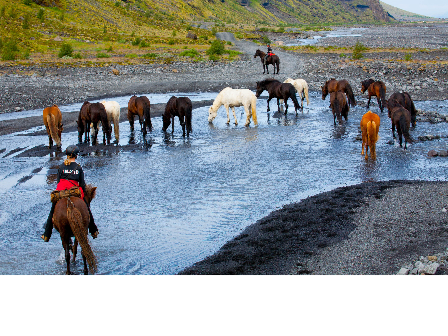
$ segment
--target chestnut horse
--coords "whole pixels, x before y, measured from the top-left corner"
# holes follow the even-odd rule
[[[390,112],[390,116],[392,123],[392,130],[393,138],[395,138],[395,126],[398,134],[400,147],[402,147],[402,135],[405,139],[405,145],[404,149],[407,150],[407,142],[412,143],[413,141],[410,136],[409,131],[411,120],[411,115],[409,111],[405,108],[396,100],[389,100],[390,108],[391,108]]]
[[[63,128],[62,119],[62,115],[60,110],[56,104],[50,107],[46,107],[43,111],[43,119],[49,139],[49,148],[51,149],[54,140],[56,144],[57,148],[61,149],[61,135]]]
[[[92,143],[95,144],[97,141],[98,128],[98,124],[100,121],[102,125],[103,135],[103,143],[105,143],[107,138],[107,143],[110,144],[111,134],[111,129],[108,122],[107,118],[107,114],[103,104],[99,103],[92,103],[85,101],[80,110],[77,123],[78,125],[78,142],[81,143],[83,134],[86,136],[84,142],[88,143],[90,140],[90,129],[91,123],[94,129],[93,134],[93,139]]]
[[[272,98],[277,98],[278,111],[280,112],[280,99],[284,99],[285,109],[285,114],[287,114],[288,107],[287,100],[289,97],[293,101],[295,109],[296,115],[298,109],[301,108],[303,113],[303,106],[301,107],[296,97],[296,91],[293,85],[289,83],[281,83],[280,81],[273,79],[267,79],[259,82],[256,82],[257,86],[256,95],[254,95],[258,98],[264,90],[267,90],[269,94],[269,97],[267,101],[267,111],[270,111],[269,103]]]
[[[333,92],[342,91],[346,94],[348,101],[349,105],[353,107],[356,106],[356,101],[353,92],[352,88],[347,80],[343,79],[341,80],[337,80],[333,78],[330,78],[332,79],[326,81],[324,85],[322,87],[322,100],[325,100],[326,96],[330,93]]]
[[[269,55],[266,60],[266,64],[264,63],[264,59],[266,55],[266,53],[258,49],[257,49],[254,55],[254,59],[258,56],[259,56],[263,65],[263,73],[264,75],[266,71],[268,75],[269,74],[268,65],[272,63],[274,70],[274,74],[276,74],[275,70],[277,69],[277,75],[279,72],[279,67],[280,61],[278,56],[274,54]]]
[[[410,93],[405,92],[399,93],[401,92],[394,92],[389,98],[389,102],[388,100],[387,104],[388,112],[389,119],[391,115],[391,107],[388,105],[394,105],[389,103],[390,100],[392,102],[396,101],[401,105],[409,111],[411,115],[411,123],[414,128],[416,125],[416,119],[417,111],[413,102],[409,94]]]
[[[71,237],[75,236],[75,241],[73,251],[73,261],[75,260],[77,244],[81,246],[84,268],[84,275],[88,274],[87,263],[92,274],[97,270],[97,263],[96,258],[92,250],[87,237],[88,226],[90,221],[90,216],[86,203],[83,199],[72,196],[60,199],[56,204],[55,211],[52,219],[54,227],[60,234],[63,248],[64,248],[67,269],[65,274],[71,274],[70,267],[70,249]],[[86,185],[85,198],[88,203],[96,196],[96,188],[91,185]]]
[[[368,109],[370,105],[370,101],[372,96],[376,96],[379,107],[382,113],[386,104],[387,103],[385,98],[386,90],[386,85],[381,81],[375,81],[372,79],[368,79],[366,80],[361,82],[361,92],[364,93],[367,89],[368,93],[368,100],[367,107]]]
[[[330,107],[331,107],[334,118],[334,125],[336,125],[336,117],[338,120],[339,124],[342,124],[342,116],[344,117],[347,122],[348,116],[349,106],[347,102],[346,97],[343,91],[341,89],[340,91],[332,92],[330,94]]]
[[[147,134],[146,127],[150,131],[152,131],[152,125],[150,117],[150,100],[145,96],[136,97],[135,95],[130,98],[128,105],[128,112],[127,114],[130,125],[131,132],[135,131],[134,130],[134,118],[137,114],[143,135]]]
[[[365,159],[368,160],[368,150],[370,146],[370,155],[372,159],[376,159],[376,143],[378,139],[378,135],[380,123],[380,117],[376,114],[369,111],[364,114],[362,118],[360,123],[362,134],[362,156],[364,153],[364,146],[365,148]]]
[[[182,127],[183,133],[183,137],[185,137],[185,127],[187,130],[187,137],[192,130],[191,122],[192,118],[192,104],[191,100],[187,97],[178,97],[172,96],[168,101],[165,108],[165,111],[162,117],[163,121],[163,129],[164,133],[172,122],[172,133],[174,133],[174,117],[177,116]]]

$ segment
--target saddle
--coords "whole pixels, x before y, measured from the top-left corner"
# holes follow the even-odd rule
[[[51,196],[51,202],[54,203],[58,202],[59,200],[63,198],[67,198],[72,196],[81,198],[81,192],[79,188],[80,187],[74,186],[69,189],[63,190],[55,190],[51,193],[50,198]]]

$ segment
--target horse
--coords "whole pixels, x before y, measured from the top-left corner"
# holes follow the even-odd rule
[[[212,105],[209,109],[209,115],[208,120],[210,124],[213,121],[217,115],[217,112],[220,106],[224,105],[227,113],[227,124],[230,124],[229,107],[231,107],[235,121],[235,125],[239,124],[238,123],[234,107],[244,106],[244,108],[246,115],[246,121],[245,126],[249,126],[251,115],[255,126],[257,124],[256,105],[257,99],[256,95],[252,91],[248,89],[234,89],[227,87],[221,91],[215,99]]]
[[[274,75],[277,68],[277,75],[279,72],[279,67],[280,61],[278,56],[274,54],[269,55],[266,60],[266,63],[264,63],[264,59],[266,55],[266,53],[258,49],[257,49],[254,55],[254,59],[258,56],[259,56],[263,65],[263,73],[264,75],[267,70],[267,74],[269,74],[268,65],[272,63],[274,70]]]
[[[81,107],[78,117],[77,123],[78,127],[78,142],[82,144],[82,136],[84,133],[85,137],[84,142],[87,143],[90,141],[90,126],[91,122],[90,109],[90,102],[86,101],[85,101]]]
[[[402,135],[405,140],[405,145],[404,149],[407,150],[407,142],[412,143],[413,141],[410,136],[409,131],[411,120],[411,115],[409,111],[405,108],[396,100],[389,100],[391,109],[390,112],[390,116],[392,124],[392,132],[394,140],[395,138],[395,126],[398,134],[400,147],[402,147]]]
[[[60,110],[56,104],[50,107],[46,107],[43,111],[43,120],[49,139],[49,148],[51,149],[54,140],[58,149],[62,148],[61,147],[61,135],[63,128],[62,119],[62,115]]]
[[[279,99],[283,99],[285,106],[285,114],[287,114],[288,107],[287,100],[289,97],[293,101],[295,109],[296,115],[298,109],[301,108],[303,113],[303,106],[301,107],[296,97],[296,91],[293,85],[289,83],[281,83],[280,81],[273,79],[268,79],[258,82],[256,82],[257,86],[257,90],[255,96],[258,98],[264,90],[267,90],[269,94],[269,97],[267,101],[267,111],[270,111],[269,103],[272,98],[277,98],[278,111],[280,112],[280,104]]]
[[[111,127],[109,123],[106,110],[103,104],[98,102],[99,103],[91,103],[89,106],[91,122],[93,127],[93,139],[92,143],[97,143],[98,127],[98,123],[101,122],[103,133],[103,143],[106,143],[106,137],[107,139],[107,144],[110,144],[111,136]]]
[[[135,95],[130,98],[128,105],[128,111],[127,115],[130,125],[130,129],[132,133],[134,130],[134,117],[136,114],[139,118],[139,121],[143,135],[147,134],[146,127],[150,131],[152,131],[152,125],[150,115],[150,100],[145,96],[136,97]]]
[[[293,85],[298,93],[302,103],[302,108],[304,104],[303,102],[306,97],[307,105],[309,105],[310,104],[309,99],[308,89],[308,85],[306,81],[303,79],[299,79],[293,80],[292,78],[288,78],[283,82],[285,83],[289,83]]]
[[[112,128],[111,123],[113,122],[114,127],[115,141],[117,143],[119,143],[119,128],[120,110],[120,106],[118,102],[114,101],[106,101],[104,100],[99,102],[104,105],[107,114],[108,124],[110,129]]]
[[[336,125],[336,118],[337,118],[340,125],[342,122],[342,116],[344,117],[347,122],[348,116],[349,106],[346,99],[344,92],[340,90],[341,91],[331,92],[330,95],[330,106],[332,109],[333,114],[334,118],[334,125]]]
[[[187,137],[192,130],[191,119],[192,121],[192,104],[191,100],[187,97],[178,97],[172,96],[168,101],[165,108],[165,111],[162,117],[163,121],[163,129],[164,133],[172,122],[172,133],[174,133],[174,117],[177,116],[182,127],[183,133],[183,137],[185,137],[185,127],[187,130]]]
[[[92,250],[87,237],[87,233],[90,217],[86,203],[83,199],[72,196],[71,197],[63,198],[57,201],[54,214],[52,219],[54,227],[60,234],[62,245],[64,249],[67,269],[65,274],[72,274],[70,270],[70,253],[71,237],[74,236],[75,240],[73,248],[73,261],[75,260],[78,242],[81,247],[84,266],[84,275],[88,274],[87,263],[92,274],[97,270],[97,263],[96,258]],[[91,185],[86,185],[85,198],[88,203],[96,196],[96,188]]]
[[[346,94],[348,101],[349,105],[353,107],[356,106],[356,101],[353,92],[352,88],[347,80],[343,79],[341,80],[337,80],[333,78],[329,79],[325,83],[322,87],[322,100],[325,100],[326,96],[330,93],[333,92],[342,91]]]
[[[384,108],[386,104],[385,93],[386,95],[386,87],[383,81],[375,81],[372,79],[368,79],[366,80],[361,82],[361,92],[364,93],[367,89],[368,93],[368,100],[367,107],[368,109],[370,105],[370,101],[372,96],[376,96],[379,107],[382,113]]]
[[[389,98],[388,103],[387,101],[388,115],[390,119],[391,111],[391,107],[388,105],[392,105],[394,104],[389,104],[389,101],[394,102],[394,100],[397,100],[400,105],[401,105],[409,111],[411,115],[411,123],[414,128],[416,125],[416,119],[417,111],[413,102],[409,94],[410,93],[405,92],[399,93],[401,92],[394,92]]]
[[[364,153],[364,146],[365,148],[365,159],[368,160],[368,150],[370,146],[370,155],[372,159],[376,159],[376,143],[378,139],[378,135],[380,123],[380,117],[376,114],[369,111],[364,114],[361,120],[360,125],[362,133],[362,156]]]

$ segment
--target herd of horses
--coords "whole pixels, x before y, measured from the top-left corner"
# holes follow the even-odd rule
[[[256,102],[264,91],[268,91],[267,111],[270,111],[269,102],[276,97],[278,110],[281,111],[281,103],[285,106],[285,116],[288,110],[288,99],[292,100],[297,115],[299,109],[303,112],[304,99],[309,106],[308,86],[305,80],[288,78],[283,83],[275,79],[269,78],[256,83],[256,94],[247,89],[224,88],[217,96],[209,110],[208,122],[212,124],[220,107],[224,106],[227,113],[227,124],[230,123],[229,107],[232,111],[237,126],[238,122],[234,107],[243,106],[246,114],[245,126],[250,125],[250,119],[257,126]],[[60,234],[65,253],[68,274],[70,274],[70,248],[73,253],[73,260],[75,260],[78,242],[81,247],[84,264],[84,274],[88,273],[87,263],[91,272],[95,272],[97,262],[87,240],[87,229],[89,221],[89,213],[84,201],[73,196],[58,201],[53,219],[55,228]],[[361,93],[368,91],[368,109],[371,97],[376,96],[381,114],[386,106],[388,110],[388,116],[391,120],[393,138],[395,138],[395,127],[398,134],[400,147],[402,147],[402,135],[405,140],[404,150],[412,140],[409,133],[410,125],[415,126],[417,110],[408,92],[395,92],[386,100],[386,87],[383,82],[371,79],[361,82]],[[103,131],[103,143],[110,144],[113,123],[115,138],[115,143],[119,143],[119,130],[120,106],[116,101],[103,101],[96,103],[84,102],[79,112],[77,123],[79,143],[90,142],[90,131],[93,143],[97,143],[98,128],[100,123]],[[330,105],[335,125],[337,120],[341,125],[343,117],[347,122],[349,109],[357,105],[352,88],[346,79],[338,80],[331,78],[322,85],[322,100],[330,94]],[[171,123],[174,134],[174,118],[178,117],[184,137],[189,136],[192,131],[192,103],[189,98],[172,96],[167,103],[162,117],[163,123],[162,129],[165,133]],[[360,124],[362,135],[362,153],[368,159],[369,147],[371,159],[376,159],[376,146],[381,117],[377,114],[369,111],[363,115]],[[127,115],[131,132],[134,132],[134,117],[138,117],[142,134],[146,135],[152,128],[149,99],[145,96],[134,96],[129,99]],[[62,115],[57,105],[43,109],[43,119],[49,139],[49,148],[53,147],[53,141],[61,149]],[[86,196],[90,201],[95,195],[95,187],[87,186]],[[74,235],[75,239],[73,246],[69,243]],[[296,93],[299,94],[302,105],[297,98]]]

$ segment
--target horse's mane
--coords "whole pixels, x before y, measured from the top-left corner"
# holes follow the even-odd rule
[[[173,96],[168,100],[168,101],[166,105],[164,115],[165,117],[169,117],[171,113],[171,110],[175,109],[175,108],[177,97]]]
[[[280,83],[281,82],[276,79],[272,78],[267,78],[269,79],[266,79],[260,82],[260,84],[265,85],[272,83],[276,83],[276,82]]]

